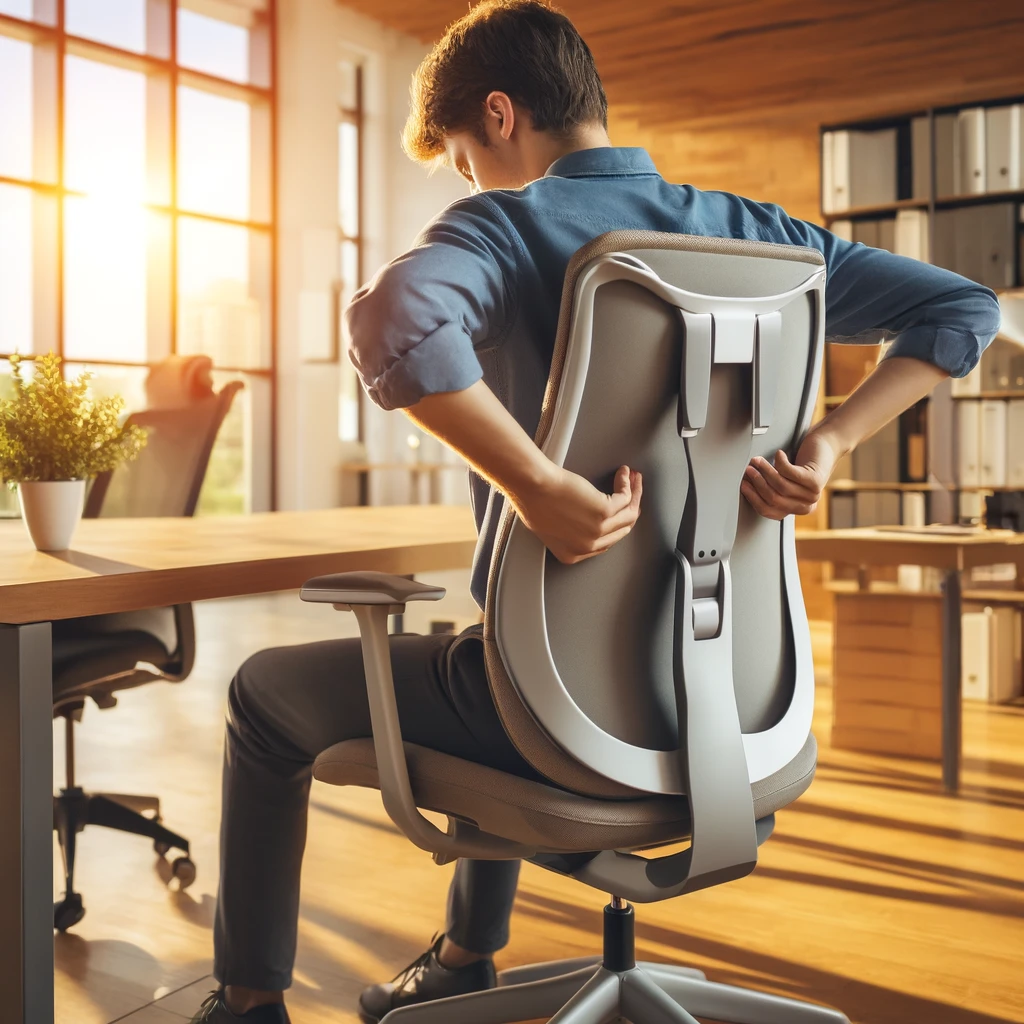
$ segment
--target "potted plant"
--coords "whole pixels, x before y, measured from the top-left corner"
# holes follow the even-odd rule
[[[119,396],[96,400],[89,398],[90,373],[83,373],[74,380],[64,381],[59,357],[51,353],[36,360],[32,378],[26,381],[23,370],[24,357],[10,356],[13,397],[0,400],[0,480],[17,489],[24,522],[37,549],[47,551],[66,550],[83,511],[86,480],[137,457],[146,440],[145,430],[122,422],[123,400]]]

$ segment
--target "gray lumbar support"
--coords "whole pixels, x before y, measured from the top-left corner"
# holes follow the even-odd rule
[[[684,328],[679,409],[679,431],[681,437],[692,437],[706,425],[712,364],[749,363],[753,365],[752,434],[765,433],[771,425],[778,382],[778,360],[781,341],[781,314],[777,311],[759,313],[738,309],[712,314],[679,308],[678,312]]]

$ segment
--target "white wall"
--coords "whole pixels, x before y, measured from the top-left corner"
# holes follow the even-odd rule
[[[407,115],[409,79],[427,49],[423,44],[329,0],[282,0],[278,5],[278,350],[277,503],[279,508],[317,508],[340,503],[339,463],[348,456],[337,435],[340,366],[302,362],[302,343],[326,327],[318,321],[316,296],[330,291],[337,274],[337,131],[340,85],[339,62],[344,56],[359,55],[364,67],[364,268],[366,276],[410,246],[423,224],[466,189],[452,172],[441,171],[431,176],[404,156],[399,139]],[[395,461],[410,454],[405,440],[412,428],[402,414],[384,414],[369,406],[366,419],[367,453],[372,461]],[[376,501],[409,501],[407,474],[397,473],[373,480],[371,496]],[[458,473],[451,473],[445,496],[457,500],[466,490]],[[442,453],[428,448],[421,451],[423,460],[436,461]]]

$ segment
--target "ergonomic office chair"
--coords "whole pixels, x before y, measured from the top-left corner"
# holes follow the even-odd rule
[[[549,457],[606,489],[622,463],[644,472],[642,515],[630,535],[605,554],[570,567],[556,562],[507,507],[494,549],[483,631],[488,682],[505,729],[524,758],[550,782],[545,785],[401,741],[385,625],[390,609],[442,596],[438,588],[375,573],[329,575],[306,583],[301,596],[355,611],[362,638],[374,737],[339,743],[316,758],[314,776],[330,784],[378,787],[389,815],[411,840],[443,863],[454,858],[523,858],[613,895],[605,911],[604,957],[505,970],[496,989],[391,1011],[386,1024],[495,1024],[550,1016],[553,1024],[603,1024],[623,1017],[636,1024],[695,1023],[694,1015],[737,1024],[849,1024],[837,1010],[709,982],[698,971],[635,961],[632,902],[663,900],[747,875],[774,826],[774,814],[805,791],[814,776],[817,749],[811,731],[814,685],[809,631],[798,578],[793,522],[762,519],[740,498],[741,476],[751,456],[795,449],[811,418],[823,349],[825,268],[817,251],[766,243],[621,230],[598,238],[576,253],[567,271],[559,329],[537,440]],[[445,833],[418,812],[419,807],[448,815]],[[684,849],[656,850],[689,839]]]
[[[53,716],[65,718],[66,784],[54,798],[54,826],[62,849],[66,878],[65,896],[54,904],[54,927],[62,932],[81,921],[85,911],[81,895],[73,890],[77,833],[92,824],[150,837],[161,856],[173,848],[184,852],[170,866],[183,889],[195,880],[187,839],[162,827],[159,797],[84,792],[75,782],[74,724],[81,719],[87,697],[103,709],[116,706],[116,692],[161,680],[179,682],[188,677],[194,661],[195,639],[191,604],[163,608],[53,622]],[[147,443],[136,461],[97,477],[88,493],[85,517],[192,516],[195,510],[214,442],[241,382],[231,382],[215,395],[210,378],[210,361],[206,356],[172,360],[153,368],[147,381],[148,409],[132,415],[129,420],[148,431]]]

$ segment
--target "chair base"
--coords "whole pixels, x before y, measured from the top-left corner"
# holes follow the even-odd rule
[[[53,798],[53,827],[57,833],[65,868],[65,897],[54,904],[54,927],[62,932],[76,924],[84,917],[85,911],[81,896],[74,889],[74,872],[77,848],[77,835],[89,825],[97,825],[150,838],[153,842],[155,851],[161,856],[173,849],[181,850],[184,855],[173,861],[171,875],[178,879],[181,888],[185,888],[195,880],[195,866],[189,857],[189,840],[161,826],[160,803],[157,797],[120,794],[90,794],[76,786],[68,786]]]
[[[385,1016],[380,1024],[514,1024],[539,1018],[549,1019],[549,1024],[612,1024],[623,1020],[636,1024],[699,1024],[696,1016],[730,1024],[851,1024],[846,1016],[835,1009],[707,981],[700,970],[633,961],[632,909],[615,900],[605,911],[605,958],[568,960],[515,968],[498,974],[498,988],[396,1009]]]

